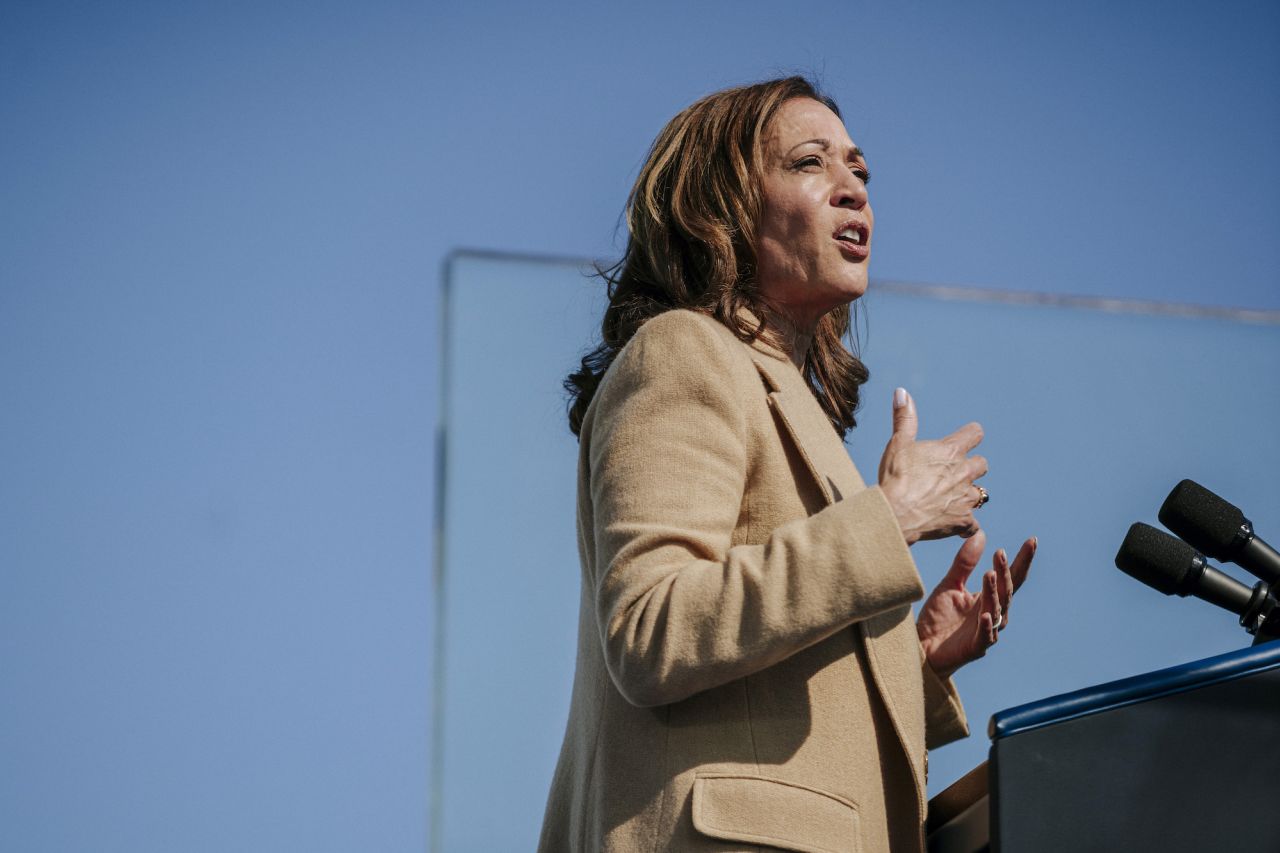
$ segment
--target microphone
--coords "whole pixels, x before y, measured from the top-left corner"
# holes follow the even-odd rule
[[[1180,540],[1147,524],[1139,522],[1131,526],[1115,558],[1117,568],[1145,584],[1167,595],[1195,596],[1239,615],[1244,614],[1251,602],[1253,591],[1246,585],[1209,565],[1205,557]]]
[[[1235,563],[1264,581],[1273,584],[1280,582],[1280,554],[1254,533],[1252,525],[1239,508],[1191,480],[1183,479],[1169,494],[1157,515],[1161,522],[1198,551],[1216,559]]]

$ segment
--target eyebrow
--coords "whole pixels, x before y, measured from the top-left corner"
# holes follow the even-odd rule
[[[798,143],[788,150],[787,155],[790,155],[795,149],[807,144],[818,144],[825,151],[829,151],[832,147],[830,140],[823,138],[815,138]],[[859,147],[855,145],[851,150],[852,155],[856,158],[865,160],[865,156],[863,151]]]

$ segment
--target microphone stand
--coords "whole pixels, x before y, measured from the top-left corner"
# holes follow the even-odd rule
[[[1254,638],[1252,646],[1280,639],[1280,579],[1269,585],[1260,580],[1254,587],[1251,598],[1240,618],[1240,623]]]

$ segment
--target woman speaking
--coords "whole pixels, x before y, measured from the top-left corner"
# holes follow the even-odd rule
[[[611,270],[601,343],[569,378],[571,428],[579,436],[578,523],[582,578],[576,673],[565,740],[551,787],[539,848],[545,851],[903,851],[923,849],[927,749],[967,735],[967,724],[949,675],[994,645],[1035,552],[1032,538],[1011,562],[998,550],[977,594],[965,590],[985,543],[974,513],[989,497],[977,481],[988,464],[972,452],[983,436],[973,423],[938,441],[917,440],[915,403],[902,388],[893,393],[893,430],[874,486],[867,488],[844,448],[868,371],[843,345],[851,302],[866,292],[873,227],[865,157],[850,139],[835,104],[804,79],[795,77],[714,93],[678,114],[658,136],[627,202],[628,243],[622,260]],[[950,571],[913,620],[911,605],[925,594],[908,546],[920,539],[965,536]]]

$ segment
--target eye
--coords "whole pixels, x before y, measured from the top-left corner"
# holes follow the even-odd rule
[[[865,167],[855,164],[850,167],[853,174],[861,180],[864,185],[869,184],[871,177],[871,173]]]
[[[792,167],[798,170],[805,169],[813,167],[822,168],[822,163],[821,158],[816,155],[810,155],[796,162]]]

